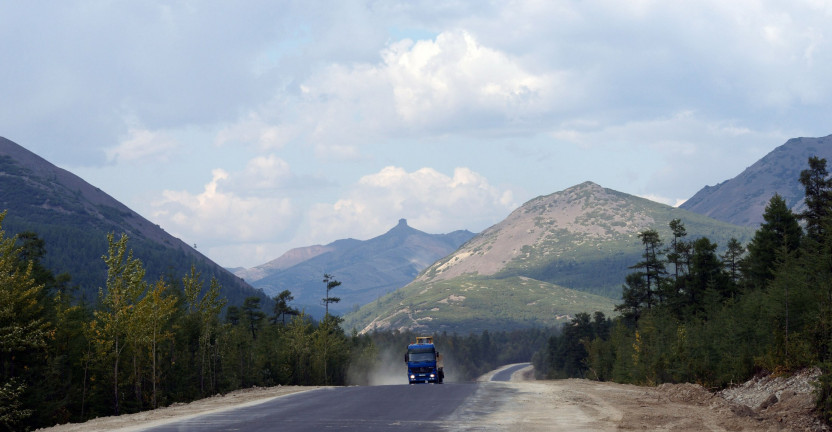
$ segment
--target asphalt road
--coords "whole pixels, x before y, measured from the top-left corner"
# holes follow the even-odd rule
[[[363,387],[359,386],[328,388],[284,396],[259,404],[205,415],[148,429],[155,432],[190,431],[315,431],[327,430],[350,431],[432,431],[441,429],[441,420],[452,413],[478,389],[478,383],[448,383],[440,385],[396,385]]]
[[[449,424],[445,420],[474,394],[480,384],[475,382],[458,383],[405,385],[334,387],[293,394],[277,398],[258,404],[199,416],[147,429],[154,432],[205,431],[314,431],[327,430],[350,431],[409,431],[420,432],[442,430]],[[524,362],[492,374],[490,381],[509,381],[513,373],[530,365]]]

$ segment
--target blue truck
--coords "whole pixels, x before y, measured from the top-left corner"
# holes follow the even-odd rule
[[[444,379],[444,375],[442,358],[440,354],[436,349],[432,337],[416,337],[416,343],[408,345],[405,357],[409,384],[422,383],[432,383],[441,384]]]

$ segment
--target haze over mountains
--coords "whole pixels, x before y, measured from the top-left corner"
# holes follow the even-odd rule
[[[107,234],[113,232],[118,236],[125,232],[129,238],[128,246],[143,263],[151,280],[166,274],[177,282],[188,273],[192,264],[200,271],[207,287],[211,277],[216,277],[223,288],[222,294],[233,304],[241,303],[248,296],[260,296],[267,304],[270,300],[260,291],[256,290],[191,247],[79,177],[54,165],[10,140],[0,137],[0,211],[8,211],[2,227],[9,236],[31,230],[45,241],[46,253],[43,264],[55,273],[69,273],[72,278],[71,284],[80,287],[82,296],[91,304],[97,300],[99,286],[104,288],[107,270],[101,256],[107,252]],[[133,179],[112,179],[116,181],[133,181]]]

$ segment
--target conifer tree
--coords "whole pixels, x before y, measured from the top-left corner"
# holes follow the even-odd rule
[[[276,324],[278,319],[282,319],[283,326],[286,326],[286,317],[291,316],[298,315],[300,311],[288,305],[294,298],[289,290],[284,290],[274,297],[275,304],[274,309],[274,314],[271,319],[273,324]]]
[[[832,210],[832,179],[828,178],[829,174],[826,167],[826,159],[813,156],[808,159],[809,168],[801,171],[799,180],[805,189],[805,202],[807,209],[798,216],[806,222],[806,229],[808,237],[819,242],[826,230]]]
[[[250,331],[253,340],[257,340],[257,332],[266,314],[260,310],[260,297],[251,296],[246,298],[242,307],[242,312]]]
[[[643,260],[630,268],[638,269],[637,274],[644,278],[644,303],[647,310],[651,309],[657,302],[656,296],[659,295],[664,276],[666,275],[666,268],[664,263],[661,258],[663,251],[661,247],[662,243],[659,233],[653,229],[649,229],[642,232],[638,235],[642,242],[644,249],[642,256]]]
[[[725,269],[729,276],[730,281],[736,286],[738,284],[740,276],[740,264],[745,252],[745,247],[735,238],[731,238],[728,243],[725,253],[720,257],[725,265]]]
[[[334,303],[338,303],[341,299],[338,297],[331,297],[331,290],[341,285],[341,282],[336,280],[332,275],[328,274],[324,274],[323,282],[326,286],[326,296],[322,300],[325,306],[325,317],[329,315],[328,310],[329,304]]]
[[[797,219],[787,206],[785,201],[779,194],[775,194],[770,200],[763,214],[764,222],[756,232],[748,246],[748,254],[745,259],[742,266],[747,283],[754,289],[762,289],[774,276],[773,271],[777,253],[783,250],[790,252],[795,251],[799,248],[803,234]]]

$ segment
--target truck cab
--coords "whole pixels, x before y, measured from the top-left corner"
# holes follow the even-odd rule
[[[407,365],[407,369],[408,379],[410,384],[421,383],[442,383],[444,378],[442,359],[441,355],[436,350],[431,337],[417,337],[416,343],[408,345],[405,355],[405,361]]]

